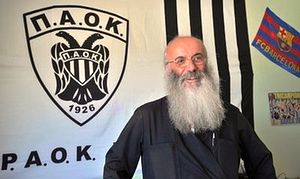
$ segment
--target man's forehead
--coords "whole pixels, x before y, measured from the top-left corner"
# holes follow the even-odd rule
[[[177,55],[183,55],[186,53],[198,53],[203,51],[203,47],[202,43],[199,39],[192,37],[177,37],[169,43],[166,49],[166,55],[172,55],[170,54]],[[178,53],[180,54],[177,54]]]
[[[177,37],[175,38],[168,43],[169,48],[170,47],[179,45],[187,43],[196,44],[200,46],[202,45],[202,44],[201,40],[198,39],[194,37]]]

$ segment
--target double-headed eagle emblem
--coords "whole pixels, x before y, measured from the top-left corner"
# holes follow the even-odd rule
[[[108,93],[108,89],[107,85],[109,64],[109,49],[97,41],[104,38],[98,33],[93,34],[86,39],[81,46],[79,44],[75,38],[65,31],[59,31],[56,35],[63,38],[67,43],[58,42],[51,47],[51,56],[52,64],[56,81],[56,90],[55,94],[61,99],[67,101],[72,101],[78,104],[83,105],[95,100],[99,100],[105,97]]]

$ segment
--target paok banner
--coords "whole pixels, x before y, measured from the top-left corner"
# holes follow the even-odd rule
[[[222,88],[222,99],[237,105],[253,126],[253,76],[248,39],[245,1],[224,0],[216,1],[207,0],[195,1],[172,1],[164,0],[142,1],[131,0],[119,1],[115,0],[107,1],[102,0],[80,1],[28,1],[6,0],[0,2],[1,12],[0,84],[0,110],[0,160],[1,164],[0,179],[54,179],[85,179],[102,178],[105,154],[116,139],[134,111],[138,106],[166,95],[164,85],[163,53],[167,42],[177,35],[193,35],[203,39],[209,57],[208,61],[212,66],[213,73],[220,81]],[[134,177],[143,178],[139,166]]]

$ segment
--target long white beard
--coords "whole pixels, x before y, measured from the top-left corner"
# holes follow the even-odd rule
[[[225,111],[223,105],[222,101],[219,94],[218,89],[214,82],[213,78],[205,72],[192,72],[183,76],[178,76],[173,72],[169,72],[166,77],[167,83],[167,89],[169,93],[168,97],[169,109],[169,114],[174,127],[182,133],[185,134],[192,132],[203,132],[209,130],[216,130],[221,126]],[[183,80],[188,77],[195,75],[201,78],[201,80],[197,87],[193,88],[187,88],[183,86]]]

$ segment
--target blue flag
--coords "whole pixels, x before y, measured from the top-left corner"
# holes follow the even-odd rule
[[[264,16],[258,31],[252,43],[253,46],[257,49],[270,60],[284,69],[300,78],[300,36],[299,32],[289,25],[282,20],[268,8],[267,8],[265,12]]]

